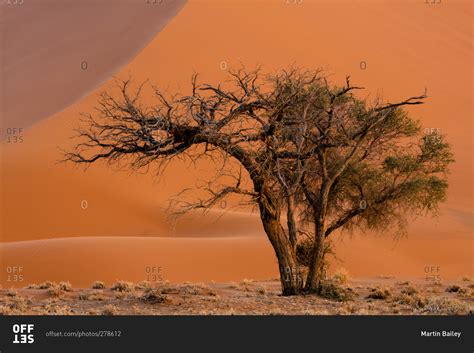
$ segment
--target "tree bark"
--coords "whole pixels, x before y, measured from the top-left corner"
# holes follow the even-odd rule
[[[309,272],[306,280],[305,291],[310,292],[314,292],[319,293],[321,286],[321,282],[323,278],[324,273],[324,257],[325,247],[324,222],[319,222],[319,220],[315,226],[315,239],[312,256],[309,268]]]
[[[318,198],[313,205],[313,210],[315,217],[315,236],[309,270],[305,286],[305,291],[319,293],[321,286],[321,282],[323,278],[325,247],[326,216],[330,183],[324,181]]]
[[[261,216],[263,227],[272,245],[276,255],[278,263],[282,290],[282,295],[287,296],[301,294],[303,287],[303,278],[300,271],[294,249],[280,222],[279,213],[268,208],[265,202],[260,202]]]

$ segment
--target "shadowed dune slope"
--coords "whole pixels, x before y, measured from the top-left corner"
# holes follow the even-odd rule
[[[18,4],[2,2],[0,16],[0,29],[2,33],[0,61],[2,84],[2,129],[0,138],[5,138],[5,128],[26,128],[65,108],[96,88],[140,52],[145,46],[176,14],[184,4],[186,0],[168,0],[154,4],[148,4],[144,1],[124,0],[79,1],[63,0],[30,0]]]

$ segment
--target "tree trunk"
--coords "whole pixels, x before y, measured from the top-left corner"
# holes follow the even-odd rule
[[[324,257],[325,247],[324,224],[321,224],[321,222],[317,222],[315,229],[315,239],[311,261],[305,287],[305,291],[310,292],[314,292],[319,293],[321,286],[321,282],[323,278],[324,274]]]
[[[260,204],[261,212],[261,217],[264,229],[272,245],[276,255],[279,267],[280,279],[282,287],[282,294],[286,296],[301,294],[303,287],[303,279],[301,274],[293,247],[280,222],[278,212],[271,212],[264,205]]]
[[[310,265],[305,287],[305,291],[319,293],[324,273],[325,238],[326,226],[326,214],[330,184],[327,182],[323,182],[319,197],[313,205],[313,210],[315,218],[315,236]]]

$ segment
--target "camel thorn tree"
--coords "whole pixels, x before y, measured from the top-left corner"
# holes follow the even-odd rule
[[[398,103],[384,103],[380,100],[371,105],[353,96],[353,91],[361,87],[351,86],[348,78],[345,87],[330,87],[321,71],[284,70],[274,75],[262,75],[258,69],[230,71],[231,81],[217,85],[198,83],[197,75],[193,75],[190,94],[170,97],[153,87],[156,103],[145,107],[140,100],[143,85],[132,93],[129,81],[121,82],[118,96],[105,92],[100,96],[96,115],[86,115],[83,127],[77,130],[78,141],[74,149],[65,153],[64,160],[86,165],[101,161],[137,170],[154,164],[161,171],[173,157],[185,157],[194,160],[209,158],[215,162],[218,176],[204,187],[210,197],[185,204],[181,212],[212,207],[229,195],[238,194],[257,205],[263,227],[277,258],[283,295],[293,295],[308,291],[319,291],[325,239],[336,230],[350,229],[357,226],[378,230],[397,220],[402,220],[408,211],[434,211],[445,196],[447,167],[453,158],[442,136],[419,138],[420,127],[402,108],[407,105],[421,104],[426,96],[413,97]],[[297,257],[299,227],[310,223],[314,229],[308,276],[304,279]],[[223,176],[224,184],[214,183]],[[232,172],[224,173],[228,165]]]

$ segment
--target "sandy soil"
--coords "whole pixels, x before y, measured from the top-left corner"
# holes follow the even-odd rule
[[[408,238],[394,243],[389,235],[354,235],[353,239],[337,240],[336,247],[338,255],[344,262],[334,264],[333,269],[343,267],[356,277],[395,275],[400,278],[423,278],[426,268],[439,268],[442,279],[457,279],[463,276],[473,276],[472,149],[472,61],[471,20],[473,12],[471,1],[444,2],[438,6],[427,5],[422,2],[326,2],[304,1],[302,5],[288,5],[283,2],[243,2],[191,1],[147,47],[116,75],[124,79],[131,74],[137,83],[149,79],[172,92],[187,90],[191,73],[199,72],[204,80],[215,82],[226,78],[225,67],[242,63],[251,67],[261,63],[267,71],[294,64],[310,68],[325,67],[334,83],[341,83],[345,75],[351,75],[353,82],[365,87],[370,98],[381,92],[389,100],[401,99],[428,89],[429,100],[426,105],[410,109],[421,120],[424,128],[436,128],[447,135],[457,157],[452,169],[448,199],[438,220],[424,218],[410,224]],[[172,164],[158,181],[152,174],[138,175],[113,171],[103,165],[95,165],[86,171],[56,162],[61,156],[58,146],[68,148],[72,129],[78,125],[79,113],[93,110],[99,91],[114,86],[113,80],[109,80],[89,95],[23,133],[23,143],[2,143],[0,147],[2,162],[1,248],[3,281],[8,266],[23,266],[27,283],[67,279],[77,286],[96,279],[107,280],[125,279],[137,281],[148,264],[162,266],[173,281],[238,281],[243,277],[259,279],[272,278],[276,272],[275,258],[255,216],[229,212],[217,222],[197,216],[188,218],[175,231],[166,223],[166,201],[184,187],[192,187],[198,177],[203,179],[214,172],[208,162],[199,163],[195,169],[180,161]],[[10,100],[12,105],[41,108],[35,99],[16,96]],[[75,91],[76,81],[71,70],[65,68],[58,71]],[[111,50],[102,57],[106,66],[117,68]],[[154,240],[148,237],[169,237]],[[363,60],[367,68],[360,69]]]
[[[273,280],[267,281],[259,281],[245,280],[239,283],[185,283],[179,284],[144,282],[137,284],[121,281],[113,284],[109,287],[104,287],[102,282],[93,284],[93,289],[73,288],[67,283],[56,284],[49,282],[18,290],[8,289],[0,290],[0,314],[7,315],[15,314],[26,315],[201,315],[449,315],[459,315],[472,314],[474,309],[473,284],[469,281],[446,284],[429,281],[410,282],[397,280],[393,278],[370,278],[368,279],[352,280],[346,283],[333,282],[323,296],[309,295],[290,297],[284,297],[279,294],[279,282]]]

